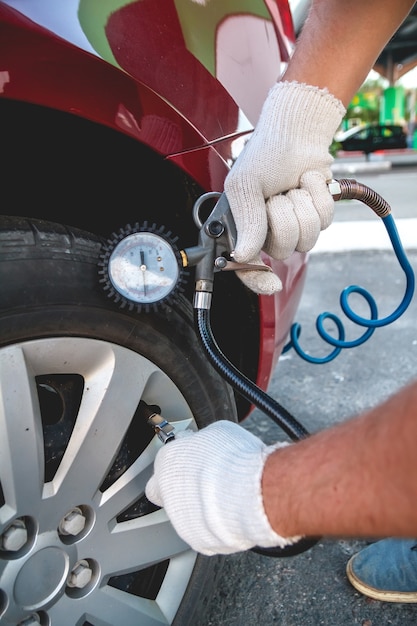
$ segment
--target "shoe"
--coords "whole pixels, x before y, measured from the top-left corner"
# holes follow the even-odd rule
[[[366,596],[380,601],[406,603],[417,603],[417,539],[399,539],[389,538],[371,544],[352,557],[347,564],[346,571],[348,579],[355,589]]]

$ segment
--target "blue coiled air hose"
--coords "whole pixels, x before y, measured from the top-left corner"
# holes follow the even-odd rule
[[[368,187],[352,179],[343,179],[332,183],[339,186],[332,194],[337,199],[357,199],[368,205],[382,220],[389,236],[393,249],[406,278],[406,287],[403,299],[397,308],[389,315],[383,318],[378,318],[378,309],[374,298],[367,290],[360,286],[350,285],[343,290],[340,296],[340,306],[347,319],[367,330],[357,339],[349,341],[345,340],[345,330],[342,322],[338,316],[329,312],[323,312],[316,318],[316,328],[318,333],[323,340],[335,349],[323,358],[310,356],[302,349],[299,342],[301,331],[301,326],[298,322],[293,324],[290,331],[290,341],[284,348],[283,353],[293,348],[298,355],[308,362],[315,364],[327,363],[335,358],[343,349],[357,347],[367,341],[376,329],[390,324],[397,320],[407,309],[413,297],[415,285],[414,273],[405,253],[388,203],[375,192]],[[352,293],[358,294],[364,298],[369,305],[370,317],[365,318],[356,314],[349,304],[348,299]],[[338,331],[338,338],[333,337],[325,330],[324,323],[327,319],[333,321]]]

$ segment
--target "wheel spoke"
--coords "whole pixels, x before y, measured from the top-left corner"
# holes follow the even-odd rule
[[[53,623],[62,626],[71,626],[83,624],[85,619],[93,626],[113,626],[122,622],[124,626],[166,626],[171,622],[161,609],[156,601],[142,598],[109,586],[104,586],[96,592],[76,601],[77,613],[72,602],[62,601],[48,612]],[[178,606],[180,598],[176,601]]]
[[[94,364],[89,363],[89,368],[82,372],[85,380],[85,388],[75,426],[65,453],[50,488],[50,493],[57,494],[59,499],[68,500],[76,484],[79,499],[88,502],[92,500],[110,468],[134,416],[146,382],[155,370],[155,366],[142,358],[139,371],[137,355],[113,346],[111,350],[107,347],[102,353],[98,350]]]
[[[151,476],[153,469],[153,461],[158,450],[162,445],[157,436],[154,436],[150,443],[143,452],[121,477],[117,480],[101,494],[96,500],[100,510],[100,516],[109,521],[127,508],[127,504],[132,504],[144,493],[147,482]],[[177,433],[185,430],[191,424],[191,418],[173,421]]]
[[[115,525],[106,539],[102,537],[108,549],[102,555],[101,566],[104,573],[110,576],[114,576],[129,571],[134,571],[164,560],[188,550],[189,546],[177,535],[163,510],[159,510],[146,516]],[[155,542],[155,535],[159,537]]]
[[[100,517],[109,522],[124,510],[129,505],[134,503],[143,494],[144,494],[146,483],[151,476],[153,467],[153,461],[157,450],[160,446],[159,442],[154,438],[149,445],[131,467],[116,481],[107,489],[100,496],[96,501],[99,507]]]
[[[35,514],[39,506],[43,481],[43,454],[41,420],[37,392],[32,373],[26,361],[23,350],[19,347],[10,347],[2,350],[0,357],[0,473],[2,487],[6,504],[4,515]]]

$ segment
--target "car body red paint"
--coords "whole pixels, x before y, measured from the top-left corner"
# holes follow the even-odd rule
[[[169,161],[184,174],[185,179],[202,191],[221,190],[229,168],[254,126],[269,88],[277,78],[288,59],[294,43],[291,15],[286,0],[225,0],[221,1],[157,0],[98,2],[94,0],[73,0],[58,8],[52,0],[27,3],[20,0],[0,1],[0,104],[8,102],[7,115],[16,109],[9,121],[18,129],[33,110],[67,114],[78,120],[86,120],[101,128],[107,128],[144,146],[163,162]],[[247,293],[242,304],[238,297],[231,317],[237,320],[251,311],[254,317],[252,341],[239,345],[235,336],[232,352],[242,367],[265,390],[296,312],[304,281],[307,256],[295,254],[285,262],[272,262],[272,268],[283,278],[284,290],[273,297],[255,297]],[[90,221],[64,210],[57,204],[53,220],[92,230]],[[24,206],[24,215],[51,218],[50,212],[44,216],[41,207]],[[129,211],[117,207],[121,225],[133,217]],[[20,150],[25,153],[24,136],[19,132]],[[222,346],[222,324],[219,320],[217,333]],[[113,227],[117,220],[108,218]],[[182,222],[177,225],[181,236]],[[77,161],[77,153],[70,160]],[[17,104],[26,106],[17,110]]]

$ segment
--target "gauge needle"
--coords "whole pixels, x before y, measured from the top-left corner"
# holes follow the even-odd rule
[[[140,260],[141,264],[140,267],[142,274],[143,279],[143,283],[144,295],[146,295],[146,279],[145,274],[146,270],[145,257],[144,253],[141,249],[140,254]]]

